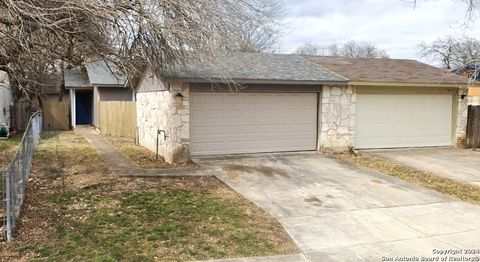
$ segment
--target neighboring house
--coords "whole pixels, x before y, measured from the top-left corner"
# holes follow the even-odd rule
[[[65,88],[69,91],[69,95],[71,110],[71,123],[73,127],[80,125],[92,125],[99,128],[99,103],[102,101],[134,101],[134,93],[127,85],[125,74],[119,72],[113,64],[100,60],[86,65],[84,69],[80,70],[65,70],[64,76]]]
[[[469,105],[480,105],[480,87],[470,87],[468,93]]]
[[[185,161],[191,156],[226,154],[316,150],[330,149],[345,150],[351,147],[358,149],[439,146],[453,146],[465,137],[467,102],[465,98],[468,79],[416,61],[388,59],[367,59],[243,53],[230,55],[217,61],[195,61],[171,72],[161,79],[147,72],[136,89],[138,134],[140,144],[153,151],[157,151],[169,162]],[[241,85],[225,85],[225,81]]]
[[[480,88],[478,85],[478,80],[479,82],[480,80],[480,65],[478,64],[467,64],[463,66],[452,71],[454,73],[464,76],[468,77],[471,81],[471,82],[476,81],[477,83],[469,85],[468,97],[470,106],[471,105],[480,105]]]
[[[64,83],[64,81],[62,75],[56,75],[48,74],[43,77],[42,82],[46,84],[42,87],[42,101],[46,102],[63,101],[69,101],[69,99],[68,90],[64,90],[62,87]]]
[[[7,124],[7,126],[11,126],[11,114],[10,110],[13,105],[13,95],[12,91],[10,87],[9,78],[7,73],[3,71],[0,71],[0,127],[2,123],[3,124]]]

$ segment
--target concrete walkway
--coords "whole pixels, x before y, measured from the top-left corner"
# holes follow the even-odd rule
[[[434,249],[480,248],[480,207],[452,199],[443,195],[389,176],[358,167],[348,163],[315,153],[301,154],[270,154],[241,157],[225,157],[196,159],[202,164],[216,170],[216,176],[245,197],[277,218],[309,261],[389,261],[402,256],[416,256],[439,257],[432,253]],[[258,258],[252,261],[263,261]]]
[[[211,172],[202,168],[189,168],[157,169],[143,169],[130,159],[119,151],[118,151],[116,147],[106,141],[104,137],[100,135],[90,126],[79,126],[74,129],[75,134],[84,136],[95,149],[101,158],[113,174],[121,176],[134,177],[170,177],[179,176],[183,177],[188,176],[212,176]]]
[[[411,167],[418,170],[429,172],[461,182],[468,183],[473,185],[480,186],[480,153],[472,150],[453,148],[419,148],[417,149],[406,149],[363,151],[363,153],[376,156]]]
[[[114,146],[109,143],[101,136],[91,127],[87,127],[79,126],[74,129],[75,134],[82,135],[90,142],[112,173],[116,174],[133,175],[142,173],[142,169],[134,162],[117,150]]]

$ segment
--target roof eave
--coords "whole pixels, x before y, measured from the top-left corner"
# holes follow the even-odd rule
[[[122,85],[120,84],[104,84],[92,83],[92,86],[101,87],[112,87],[123,88],[127,88],[127,84]]]
[[[314,80],[281,80],[259,79],[214,79],[192,78],[182,78],[166,77],[165,79],[168,81],[180,81],[196,83],[229,83],[227,82],[242,84],[291,84],[314,85],[337,85],[346,86],[348,81]]]
[[[350,81],[349,80],[348,85],[357,86],[375,86],[396,87],[431,87],[460,88],[464,88],[469,86],[469,83],[425,83],[417,82],[419,83],[411,82],[388,82],[366,81]]]

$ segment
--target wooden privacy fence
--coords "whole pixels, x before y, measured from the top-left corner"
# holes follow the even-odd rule
[[[467,133],[467,139],[466,143],[468,148],[480,148],[480,106],[469,106],[468,111]]]
[[[13,113],[12,120],[12,127],[18,130],[25,130],[27,126],[29,119],[33,112],[31,111],[33,110],[31,105],[30,102],[26,101],[17,101],[19,102],[15,102],[12,112]]]
[[[100,132],[105,135],[113,136],[122,137],[136,138],[136,106],[135,102],[127,101],[108,101],[100,102],[100,115],[99,124]]]
[[[43,130],[69,130],[70,128],[69,118],[70,110],[70,105],[69,101],[47,101],[49,102],[44,102],[43,107]]]

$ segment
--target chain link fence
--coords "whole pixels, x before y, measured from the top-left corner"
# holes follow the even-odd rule
[[[2,173],[4,210],[4,222],[3,226],[4,232],[3,238],[9,241],[12,240],[12,235],[17,225],[17,220],[19,217],[22,205],[25,198],[26,189],[29,176],[35,148],[39,140],[42,129],[43,116],[41,111],[38,111],[30,117],[28,125],[22,138],[20,146],[7,169]]]

